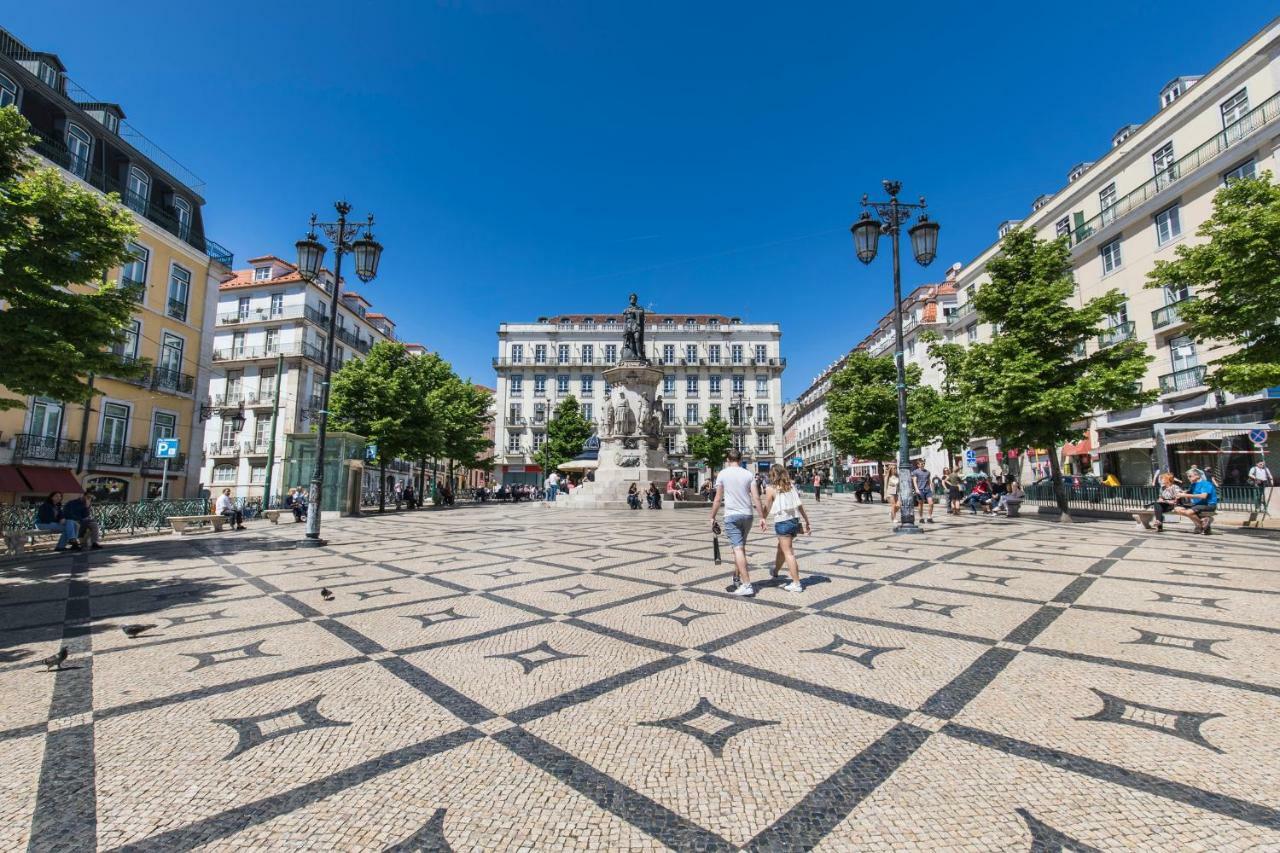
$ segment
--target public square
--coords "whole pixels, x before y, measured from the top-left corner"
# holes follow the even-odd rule
[[[88,554],[30,556],[1,568],[0,849],[616,850],[1280,850],[1280,540],[1234,530],[1206,541],[1175,526],[1161,537],[1109,519],[1060,526],[1036,518],[939,517],[923,536],[892,535],[883,504],[860,505],[844,494],[809,504],[815,532],[798,543],[806,591],[792,595],[766,579],[775,539],[757,534],[749,549],[758,594],[747,600],[726,594],[729,566],[713,564],[705,511],[566,511],[535,503],[471,505],[326,522],[327,547],[297,549],[301,525],[256,523],[244,532],[130,540]],[[63,645],[71,652],[60,672],[36,663]],[[155,625],[131,641],[121,625]]]

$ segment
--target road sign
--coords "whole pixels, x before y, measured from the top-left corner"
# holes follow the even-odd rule
[[[1250,431],[1249,436],[1250,440],[1256,445],[1264,445],[1267,443],[1268,431],[1267,429],[1258,428]]]
[[[378,445],[374,443],[371,443],[366,445],[365,454],[366,460],[371,461],[375,460],[378,455]]]
[[[792,460],[793,467],[799,468],[803,466],[803,457],[794,457]]]
[[[179,452],[179,438],[159,438],[156,440],[155,453],[155,457],[159,459],[172,459],[177,457]]]
[[[976,450],[970,449],[965,451],[965,464],[969,467],[976,467],[977,463],[977,454]]]

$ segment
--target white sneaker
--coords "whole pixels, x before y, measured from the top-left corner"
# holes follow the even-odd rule
[[[739,585],[737,589],[734,590],[732,594],[738,596],[749,596],[754,595],[755,590],[751,584],[748,583]]]
[[[804,589],[801,583],[797,581],[793,581],[782,588],[786,591],[794,593],[800,593],[804,591]]]

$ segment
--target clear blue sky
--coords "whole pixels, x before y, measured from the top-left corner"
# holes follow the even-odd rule
[[[1207,71],[1276,14],[1275,0],[1189,2],[957,3],[599,2],[326,2],[121,2],[9,3],[0,23],[34,48],[59,53],[75,80],[101,99],[120,101],[132,123],[205,180],[207,233],[244,259],[268,252],[290,258],[308,214],[342,197],[377,216],[386,249],[380,277],[360,290],[398,322],[402,337],[438,350],[474,380],[491,383],[497,324],[558,312],[618,310],[633,289],[655,310],[722,312],[782,324],[788,398],[803,390],[816,372],[862,337],[891,304],[888,256],[865,268],[856,261],[848,232],[861,194],[896,176],[910,199],[925,193],[942,228],[938,261],[929,269],[906,265],[904,287],[939,279],[952,261],[967,261],[992,242],[999,221],[1025,216],[1035,195],[1060,188],[1070,165],[1102,155],[1119,125],[1147,120],[1167,79]]]

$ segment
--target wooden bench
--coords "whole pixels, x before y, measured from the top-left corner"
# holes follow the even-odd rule
[[[278,509],[268,509],[263,511],[263,515],[273,524],[278,524],[280,516],[284,510]]]
[[[193,515],[191,516],[169,516],[168,519],[175,534],[182,535],[189,526],[195,525],[200,526],[208,524],[212,526],[215,532],[220,532],[226,522],[226,518],[221,515]]]
[[[20,556],[24,553],[27,542],[41,536],[52,536],[57,537],[61,536],[61,531],[32,528],[18,530],[4,531],[4,541],[7,551],[14,556]]]

